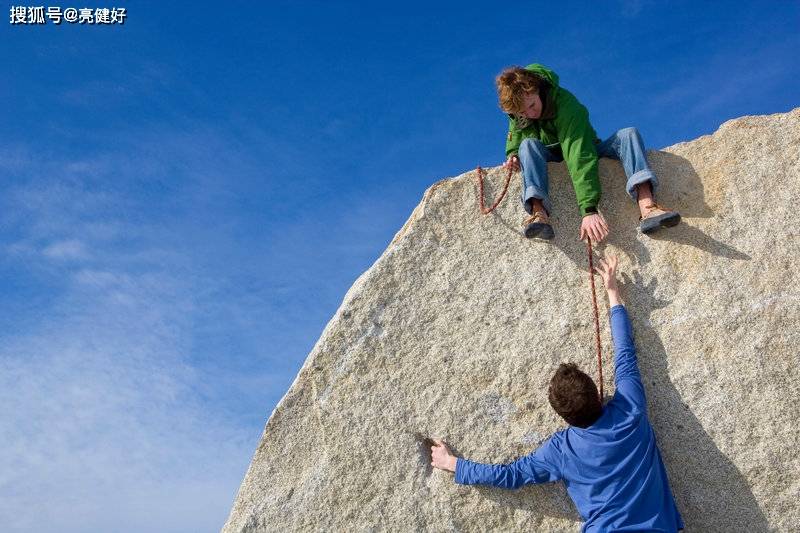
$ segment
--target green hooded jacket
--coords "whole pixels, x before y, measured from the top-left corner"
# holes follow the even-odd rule
[[[542,116],[524,129],[518,129],[513,115],[509,113],[509,128],[506,145],[506,158],[517,153],[522,140],[526,138],[538,139],[558,154],[560,148],[572,180],[581,214],[585,215],[596,211],[600,198],[600,189],[596,143],[600,142],[589,120],[589,115],[587,110],[572,93],[558,85],[558,74],[540,64],[532,64],[525,67],[551,83],[543,107]]]

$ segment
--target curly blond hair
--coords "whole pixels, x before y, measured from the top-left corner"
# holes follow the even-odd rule
[[[505,113],[522,114],[524,110],[524,104],[523,99],[526,94],[533,94],[538,93],[540,89],[546,82],[541,77],[534,73],[519,66],[513,66],[505,69],[496,77],[495,81],[498,93],[500,107]]]

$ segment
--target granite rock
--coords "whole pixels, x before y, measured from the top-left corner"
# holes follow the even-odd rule
[[[549,243],[526,240],[521,233],[520,179],[514,175],[507,197],[490,216],[478,214],[475,170],[433,184],[380,258],[355,282],[312,350],[288,392],[272,412],[223,531],[578,531],[581,522],[561,483],[526,487],[516,491],[454,484],[452,474],[432,469],[424,437],[443,437],[457,454],[482,462],[505,463],[530,452],[551,433],[565,426],[547,403],[546,386],[557,364],[572,360],[594,376],[597,370],[586,249],[576,237],[580,218],[564,163],[549,163],[556,238]],[[596,253],[617,253],[624,278],[622,293],[632,319],[651,420],[687,531],[790,531],[800,524],[800,463],[798,451],[800,412],[800,283],[797,202],[800,197],[800,107],[788,113],[738,118],[724,123],[714,134],[647,153],[661,184],[657,201],[681,211],[683,223],[650,237],[637,233],[638,211],[624,192],[625,175],[618,161],[601,158],[602,208],[613,232]],[[613,394],[613,364],[605,296],[599,291],[606,396]],[[489,201],[502,189],[504,170],[488,169],[486,195]]]

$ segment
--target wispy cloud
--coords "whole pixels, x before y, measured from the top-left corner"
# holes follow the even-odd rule
[[[285,175],[320,163],[307,158],[301,166],[290,164],[292,149],[283,150],[273,168],[262,161],[285,142],[260,129],[242,127],[243,140],[198,124],[189,134],[181,127],[119,131],[113,147],[96,146],[77,157],[57,153],[35,158],[33,146],[13,146],[0,151],[0,159],[14,180],[7,180],[0,196],[0,248],[26,278],[17,281],[47,293],[46,304],[20,329],[0,335],[0,432],[13,436],[0,445],[0,520],[7,529],[49,531],[122,530],[196,531],[218,528],[224,521],[269,411],[291,382],[294,374],[353,279],[371,264],[408,214],[385,189],[377,187],[308,204],[309,191],[317,192],[320,181]],[[294,210],[291,215],[267,224],[273,208]],[[6,300],[6,312],[24,308]]]
[[[33,335],[6,340],[0,350],[0,399],[4,406],[0,429],[5,437],[0,462],[0,511],[6,531],[183,531],[204,529],[223,518],[243,471],[242,458],[251,452],[252,436],[206,412],[194,391],[199,376],[182,362],[181,332],[169,307],[137,283],[128,291],[121,289],[93,305],[74,297],[55,313],[67,317],[47,319]]]
[[[260,430],[225,417],[226,409],[206,402],[206,391],[214,388],[213,378],[195,364],[194,329],[203,316],[197,295],[213,286],[213,277],[189,267],[193,259],[173,250],[176,240],[159,210],[150,211],[127,189],[137,178],[118,169],[137,169],[133,161],[116,161],[119,167],[101,161],[40,160],[26,157],[24,149],[18,151],[17,179],[3,188],[3,237],[7,259],[24,267],[33,279],[16,279],[15,283],[41,284],[41,291],[56,291],[26,331],[4,331],[0,340],[0,432],[4,435],[0,460],[0,520],[5,531],[196,531],[219,527],[225,519]],[[106,186],[111,169],[117,180]],[[235,372],[223,381],[235,382]],[[16,309],[7,300],[5,310]]]
[[[42,251],[44,255],[52,259],[69,260],[73,260],[84,259],[88,257],[88,253],[83,243],[77,239],[68,239],[54,242],[46,246]]]
[[[800,37],[794,36],[776,43],[755,43],[744,50],[731,50],[719,51],[707,61],[686,64],[683,72],[672,72],[668,84],[653,94],[650,103],[654,113],[681,117],[687,120],[696,120],[711,113],[722,112],[735,115],[737,107],[753,98],[753,94],[762,94],[777,87],[784,86],[797,75],[796,69],[787,68],[787,60],[800,45]]]

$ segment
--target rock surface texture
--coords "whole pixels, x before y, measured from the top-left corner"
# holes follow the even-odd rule
[[[313,349],[291,387],[271,415],[223,531],[578,531],[581,520],[561,483],[525,487],[516,491],[454,484],[452,474],[432,469],[423,437],[443,437],[458,455],[486,463],[505,463],[533,451],[546,436],[566,425],[548,405],[546,389],[556,365],[571,360],[596,377],[593,316],[585,245],[577,240],[579,216],[565,163],[549,163],[555,239],[549,243],[526,240],[521,232],[520,178],[515,173],[508,195],[495,212],[485,217],[478,212],[475,170],[433,184],[381,257],[355,282]],[[650,237],[637,233],[638,211],[624,191],[625,176],[618,160],[600,159],[604,213],[613,233],[597,252],[619,254],[623,294],[632,319],[651,420],[687,531],[791,531],[800,525],[800,288],[800,108],[784,114],[744,117],[726,122],[713,134],[647,154],[661,184],[657,201],[682,212],[683,223]],[[613,361],[605,295],[598,284],[607,397],[613,393]],[[505,172],[498,166],[487,174],[487,204],[501,191]]]

